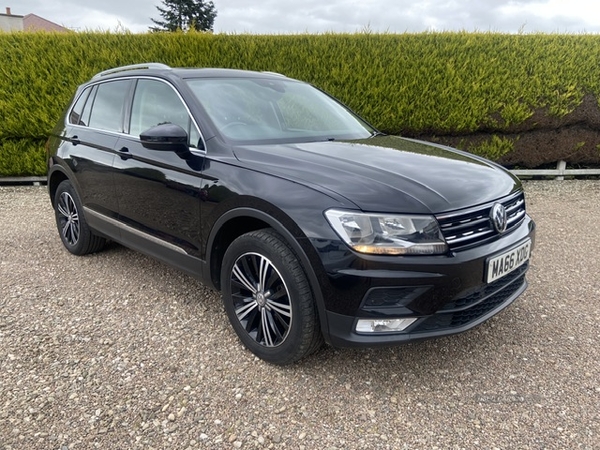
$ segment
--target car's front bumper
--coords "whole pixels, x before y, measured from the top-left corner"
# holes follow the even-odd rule
[[[535,224],[528,216],[525,221],[513,232],[493,242],[448,256],[405,258],[360,257],[349,264],[350,258],[337,267],[329,261],[329,282],[325,293],[326,303],[327,339],[330,344],[340,347],[390,345],[460,333],[479,325],[512,303],[527,288],[526,273],[530,264],[530,260],[515,270],[491,283],[485,282],[487,264],[490,259],[530,240],[533,247],[535,236]],[[400,332],[356,332],[357,322],[362,319],[388,319],[417,318],[414,322]],[[407,299],[394,304],[394,296],[403,296]]]
[[[491,292],[482,291],[482,297],[472,296],[465,300],[463,306],[442,308],[432,315],[420,317],[403,332],[397,333],[379,333],[375,334],[359,333],[355,331],[358,317],[346,316],[327,311],[329,325],[330,343],[338,347],[391,345],[411,341],[444,336],[464,332],[482,323],[512,303],[526,288],[525,269],[521,274]]]

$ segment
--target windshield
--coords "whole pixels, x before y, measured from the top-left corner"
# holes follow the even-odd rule
[[[311,142],[311,141],[361,139],[371,136],[376,131],[339,103],[324,93],[308,84],[291,80],[266,78],[232,78],[204,79],[189,79],[187,82],[217,128],[226,139],[242,143]]]

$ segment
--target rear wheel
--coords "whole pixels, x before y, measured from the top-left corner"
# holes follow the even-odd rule
[[[59,184],[54,197],[55,216],[59,234],[64,245],[70,252],[76,255],[83,255],[96,252],[102,249],[106,243],[105,239],[93,234],[88,225],[82,213],[83,211],[80,199],[70,181],[66,180]]]
[[[307,278],[295,254],[279,234],[272,230],[266,229],[247,233],[236,239],[227,250],[224,256],[221,277],[221,282],[224,306],[233,328],[244,345],[260,358],[274,364],[283,365],[292,363],[308,355],[318,349],[323,342],[313,297]]]

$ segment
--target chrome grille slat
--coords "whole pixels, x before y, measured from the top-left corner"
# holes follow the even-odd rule
[[[492,206],[496,203],[500,203],[506,208],[508,221],[507,222],[507,229],[503,234],[508,233],[518,226],[526,216],[524,193],[520,192],[506,198],[477,207],[464,210],[441,214],[436,217],[440,225],[441,230],[451,250],[460,250],[475,246],[498,235],[491,222],[489,217]]]
[[[477,225],[482,224],[489,222],[489,218],[483,218],[470,222],[472,221],[461,221],[459,225],[455,225],[451,224],[446,228],[451,227],[453,232],[453,233],[457,233],[459,231],[463,229],[468,229],[472,228]]]
[[[472,234],[452,239],[452,244],[459,244],[466,241],[471,240],[476,240],[484,238],[492,234],[492,230],[486,230],[488,231],[478,233],[476,234]]]
[[[524,209],[521,211],[520,211],[515,215],[511,217],[509,215],[508,222],[508,226],[509,226],[516,221],[518,221],[522,219],[525,216],[526,212]]]
[[[524,201],[525,200],[521,199],[519,201],[509,206],[505,205],[507,212],[508,215],[512,214],[515,210],[519,210],[524,207]]]

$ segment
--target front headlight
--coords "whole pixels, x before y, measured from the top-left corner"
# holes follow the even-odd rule
[[[345,243],[355,250],[362,253],[394,255],[427,255],[442,254],[447,252],[448,248],[436,220],[433,216],[372,214],[331,209],[325,212],[325,216],[335,231]]]

